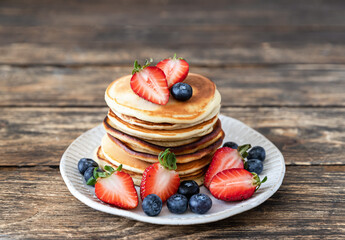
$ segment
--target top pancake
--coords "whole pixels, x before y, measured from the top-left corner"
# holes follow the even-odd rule
[[[208,117],[214,110],[220,106],[221,98],[219,93],[216,88],[215,84],[207,78],[199,74],[189,73],[184,82],[189,84],[193,89],[193,96],[186,102],[177,101],[170,95],[169,102],[165,105],[160,105],[152,103],[140,97],[134,93],[130,86],[131,75],[124,76],[112,82],[108,87],[105,94],[105,99],[109,107],[118,113],[134,117],[141,120],[156,123],[184,123],[189,124],[199,122]]]

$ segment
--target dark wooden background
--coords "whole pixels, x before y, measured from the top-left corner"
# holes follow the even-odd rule
[[[345,12],[345,2],[341,0],[321,1],[278,0],[262,1],[201,1],[167,0],[138,1],[2,1],[0,3],[0,239],[126,238],[187,239],[219,238],[340,239],[345,239]],[[158,226],[134,221],[96,211],[84,205],[70,194],[61,177],[59,170],[60,157],[69,144],[83,132],[101,123],[107,109],[103,97],[106,86],[114,79],[130,72],[133,61],[152,57],[158,61],[176,52],[190,63],[191,71],[206,75],[216,83],[222,95],[222,113],[240,120],[256,129],[277,145],[285,157],[287,168],[285,179],[279,191],[263,204],[252,210],[218,222],[195,226]]]

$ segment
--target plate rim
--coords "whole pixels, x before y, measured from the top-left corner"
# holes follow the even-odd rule
[[[135,220],[148,223],[163,225],[190,225],[208,223],[218,221],[238,214],[252,209],[269,199],[280,187],[284,178],[286,169],[284,157],[278,148],[269,140],[263,135],[241,121],[234,118],[219,114],[220,118],[228,119],[236,122],[253,131],[271,144],[276,149],[279,156],[282,167],[278,181],[274,183],[274,185],[267,189],[263,195],[257,198],[257,201],[249,205],[246,201],[238,202],[235,208],[227,209],[215,213],[200,215],[196,214],[192,217],[187,217],[161,218],[139,215],[128,210],[121,209],[114,207],[102,202],[96,198],[100,202],[95,202],[75,188],[69,178],[68,178],[66,170],[64,166],[67,160],[67,155],[78,141],[82,141],[83,137],[91,132],[96,131],[103,126],[100,124],[84,132],[73,141],[66,149],[61,158],[59,167],[61,175],[68,189],[73,196],[86,205],[99,211]]]

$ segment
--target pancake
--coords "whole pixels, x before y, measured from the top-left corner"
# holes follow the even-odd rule
[[[111,111],[108,112],[108,117],[110,120],[109,124],[114,128],[130,135],[144,139],[151,140],[159,140],[159,141],[163,140],[176,141],[189,138],[196,137],[200,137],[209,133],[213,130],[213,125],[218,121],[218,115],[214,116],[213,118],[194,126],[186,128],[181,129],[169,130],[162,130],[148,129],[130,124],[124,121]]]
[[[128,147],[121,141],[108,134],[103,137],[101,146],[106,155],[110,155],[115,156],[121,152],[122,157],[126,157],[140,160],[143,162],[153,163],[158,162],[158,155],[155,155],[142,152],[138,152],[133,150]],[[214,153],[222,143],[223,139],[222,137],[215,142],[207,147],[198,151],[194,153],[180,155],[176,155],[176,162],[184,165],[188,163],[194,162],[196,160],[200,161],[204,157]]]
[[[152,143],[136,137],[131,136],[116,129],[112,127],[110,121],[108,117],[106,117],[103,122],[103,126],[107,133],[111,135],[127,145],[127,146],[133,150],[146,153],[158,155],[162,151],[166,150],[166,145],[160,141],[156,144],[152,144]],[[202,149],[208,146],[224,136],[224,134],[221,128],[221,124],[219,120],[218,120],[213,128],[212,132],[200,138],[193,139],[192,143],[185,143],[175,147],[170,147],[170,150],[177,155],[192,153]]]
[[[155,161],[149,162],[143,161],[130,155],[123,149],[112,141],[106,134],[102,139],[101,148],[103,153],[106,158],[115,165],[123,164],[124,169],[139,173],[143,173],[145,169],[153,163],[158,162],[158,156],[152,155],[152,158],[155,157]],[[196,160],[197,161],[192,161],[184,163],[177,163],[177,171],[180,175],[184,175],[189,174],[203,168],[209,164],[212,159],[213,153],[212,153]]]
[[[97,147],[94,152],[94,159],[99,165],[103,170],[105,165],[110,165],[115,169],[119,166],[110,162],[104,155],[101,149],[101,147]],[[204,167],[204,168],[192,174],[180,176],[181,181],[189,180],[193,180],[196,181],[199,186],[203,184],[204,179],[204,175],[208,167]],[[120,170],[127,173],[132,177],[134,183],[136,186],[140,186],[142,176],[143,175],[138,173],[124,169]]]
[[[194,142],[202,138],[203,137],[194,137],[196,138],[192,138],[176,141],[162,141],[144,140],[152,144],[157,145],[163,146],[167,148],[168,147],[177,147],[189,144]]]
[[[110,111],[122,120],[130,124],[148,129],[160,129],[169,130],[185,128],[190,127],[211,119],[219,113],[220,107],[219,105],[218,107],[213,110],[210,115],[198,122],[193,122],[189,124],[183,123],[185,124],[161,123],[155,123],[142,120],[135,117],[119,113],[115,110],[114,109],[110,109]]]
[[[169,102],[165,105],[159,105],[148,101],[140,97],[131,90],[130,83],[131,75],[124,76],[112,82],[108,87],[105,93],[105,100],[110,108],[116,110],[116,112],[129,116],[135,117],[141,120],[156,123],[168,123],[189,124],[201,122],[209,116],[214,110],[220,106],[221,97],[214,83],[207,78],[199,74],[189,73],[184,82],[190,85],[193,89],[193,96],[186,102],[177,101],[172,97],[169,98]]]

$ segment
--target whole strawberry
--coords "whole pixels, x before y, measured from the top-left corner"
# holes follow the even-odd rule
[[[115,170],[110,166],[105,166],[105,172],[97,172],[95,168],[94,173],[94,178],[90,178],[87,184],[90,185],[95,185],[95,194],[97,198],[104,202],[115,206],[120,208],[127,209],[135,209],[138,205],[138,196],[132,179],[129,174],[121,171],[123,165],[121,165]]]
[[[249,198],[253,195],[255,191],[259,189],[260,185],[266,181],[268,177],[265,177],[261,182],[258,175],[254,173],[251,173],[244,169],[240,168],[233,168],[231,169],[227,169],[216,174],[213,178],[210,184],[209,189],[211,193],[215,198],[226,201],[237,201],[244,200]]]
[[[130,81],[130,85],[133,91],[139,96],[149,101],[157,104],[164,105],[168,103],[169,99],[169,95],[170,95],[167,82],[166,77],[163,71],[159,67],[150,66],[152,59],[150,61],[146,60],[146,62],[144,66],[139,65],[137,61],[134,62],[134,68],[132,72],[132,77]]]
[[[245,145],[240,146],[236,149],[225,147],[219,148],[215,153],[213,157],[210,165],[205,175],[204,185],[205,185],[208,189],[212,179],[217,173],[222,171],[226,169],[237,168],[244,168],[244,158],[248,155],[247,150],[251,148],[251,144],[247,144]]]
[[[179,187],[180,183],[180,179],[179,174],[175,171],[177,167],[176,164],[176,158],[175,154],[166,149],[165,151],[160,153],[158,157],[159,162],[153,164],[146,168],[143,174],[141,183],[140,188],[140,193],[142,201],[147,195],[151,194],[155,194],[160,197],[163,203],[171,196],[176,193]]]
[[[161,69],[165,74],[167,80],[168,86],[168,88],[170,88],[176,83],[181,82],[187,77],[189,70],[189,64],[182,58],[177,58],[175,53],[174,58],[165,59],[161,61],[157,64],[157,67]]]

